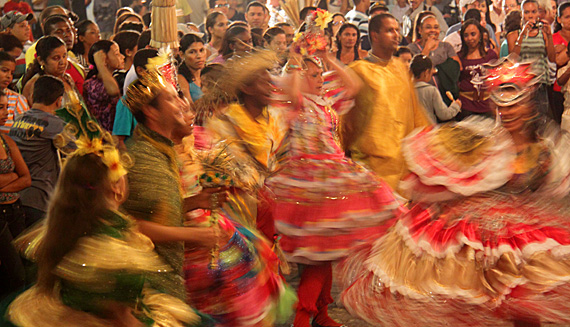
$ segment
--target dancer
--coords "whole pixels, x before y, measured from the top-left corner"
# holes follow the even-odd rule
[[[390,326],[504,326],[538,326],[543,322],[570,324],[569,303],[570,260],[567,254],[570,244],[570,208],[561,198],[569,192],[568,135],[557,133],[556,127],[545,124],[536,105],[532,101],[538,78],[530,72],[530,65],[515,63],[505,60],[489,68],[486,83],[492,100],[496,105],[501,124],[479,117],[417,131],[406,139],[403,151],[412,173],[403,183],[417,203],[387,234],[372,244],[354,252],[339,268],[344,290],[340,299],[349,311],[375,325]]]
[[[38,261],[38,283],[14,300],[8,309],[7,316],[11,322],[20,327],[51,326],[178,326],[200,323],[200,319],[184,302],[172,296],[149,289],[145,283],[146,276],[164,274],[172,269],[157,256],[151,240],[138,232],[133,219],[120,213],[119,208],[127,197],[128,189],[125,176],[124,160],[116,149],[110,134],[104,134],[94,121],[88,121],[81,111],[68,107],[68,114],[75,122],[69,131],[73,134],[77,131],[82,135],[77,142],[78,148],[67,160],[59,179],[48,211],[47,222],[23,237],[18,242],[29,259]]]
[[[271,248],[271,244],[259,233],[228,219],[215,202],[209,210],[195,210],[186,215],[185,227],[206,227],[219,226],[219,238],[218,249],[213,251],[186,244],[185,251],[184,276],[188,299],[195,308],[215,318],[216,326],[248,327],[263,326],[272,326],[275,322],[284,323],[292,313],[292,308],[297,299],[293,290],[287,286],[278,273],[278,260]],[[206,187],[215,187],[241,184],[235,179],[233,164],[223,142],[208,150],[195,150],[194,145],[194,135],[192,135],[193,114],[186,113],[187,126],[180,131],[182,142],[176,146],[179,160],[182,166],[181,173],[185,197],[197,196]],[[211,201],[218,202],[217,197]]]
[[[265,178],[278,169],[282,141],[286,133],[286,126],[283,122],[281,109],[271,105],[274,87],[268,69],[273,68],[277,60],[276,55],[269,51],[259,51],[254,53],[234,58],[227,62],[221,79],[198,104],[198,117],[207,116],[212,107],[216,109],[212,116],[206,119],[204,125],[206,131],[212,138],[212,144],[225,140],[228,145],[228,150],[235,160],[240,172],[239,176],[242,186],[234,199],[230,199],[230,211],[239,213],[231,217],[238,220],[245,217],[246,221],[239,221],[246,225],[254,224],[269,240],[273,240],[275,232],[273,220],[269,215],[269,209],[258,192],[263,187]]]
[[[339,141],[338,116],[350,109],[354,102],[350,99],[360,90],[361,82],[353,73],[344,69],[324,51],[318,51],[319,57],[306,57],[294,65],[287,66],[293,74],[298,75],[297,66],[305,66],[303,81],[294,84],[299,86],[303,93],[292,94],[291,98],[302,98],[299,109],[290,123],[288,160],[280,171],[266,180],[272,211],[277,230],[281,237],[280,243],[288,261],[300,264],[301,278],[298,290],[299,303],[294,323],[294,327],[304,327],[313,326],[342,326],[328,316],[328,304],[332,303],[331,293],[332,275],[331,261],[343,258],[350,248],[377,236],[387,229],[387,221],[395,217],[399,207],[389,186],[372,173],[345,157]],[[332,68],[332,73],[323,79],[323,66]]]

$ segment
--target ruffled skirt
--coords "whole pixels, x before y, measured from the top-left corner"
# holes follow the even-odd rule
[[[375,325],[391,326],[511,326],[513,320],[570,324],[570,216],[567,209],[547,199],[535,199],[532,195],[514,196],[498,192],[427,207],[415,206],[379,240],[361,247],[338,266],[343,292],[340,300],[350,312]]]
[[[292,313],[296,297],[294,293],[278,274],[278,259],[266,241],[248,229],[232,222],[224,216],[220,216],[220,225],[230,237],[228,242],[220,247],[216,267],[210,267],[212,257],[209,250],[189,249],[185,250],[185,259],[184,272],[188,297],[196,309],[209,315],[215,320],[217,326],[272,326],[277,322],[284,322]]]
[[[305,264],[316,264],[320,262],[331,261],[343,258],[351,248],[377,238],[385,232],[390,224],[402,209],[389,186],[373,174],[349,159],[293,159],[277,174],[266,180],[268,196],[277,231],[281,236],[280,244],[289,261]]]

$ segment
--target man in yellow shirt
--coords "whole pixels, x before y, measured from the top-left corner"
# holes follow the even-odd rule
[[[369,33],[372,49],[364,60],[355,61],[350,66],[353,70],[362,80],[364,86],[356,98],[356,106],[343,119],[343,140],[346,149],[350,151],[353,159],[366,165],[373,170],[393,188],[398,191],[399,180],[408,172],[401,149],[401,142],[403,138],[415,129],[429,124],[415,93],[413,83],[407,67],[398,60],[393,59],[393,54],[399,45],[400,39],[399,23],[390,13],[383,13],[371,18],[369,25]]]

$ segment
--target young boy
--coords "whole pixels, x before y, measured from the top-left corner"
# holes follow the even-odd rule
[[[3,28],[7,33],[16,37],[21,42],[23,51],[16,59],[16,70],[14,76],[15,83],[25,72],[26,67],[25,54],[27,49],[32,45],[31,38],[31,31],[29,22],[34,19],[33,14],[23,14],[17,11],[11,11],[3,16],[0,22]]]
[[[0,90],[4,91],[8,98],[8,119],[5,125],[0,128],[0,132],[8,133],[14,122],[15,118],[29,110],[29,106],[25,97],[9,89],[8,86],[12,83],[14,72],[16,68],[16,61],[11,55],[3,51],[0,51]]]
[[[48,207],[48,200],[56,184],[60,169],[57,150],[53,143],[54,138],[63,131],[65,123],[62,119],[55,115],[55,111],[60,108],[64,91],[64,83],[59,79],[45,74],[35,81],[33,99],[34,103],[31,109],[16,119],[10,131],[10,135],[16,143],[21,152],[22,156],[30,171],[32,182],[30,187],[19,192],[26,218],[26,226],[29,226],[44,217]]]
[[[423,106],[427,115],[431,118],[432,122],[437,122],[436,117],[441,121],[449,120],[456,116],[461,110],[461,100],[454,100],[448,108],[445,103],[444,103],[438,90],[435,86],[429,84],[433,77],[434,70],[432,62],[429,57],[422,55],[417,55],[411,60],[410,69],[414,78],[414,83],[418,98]]]

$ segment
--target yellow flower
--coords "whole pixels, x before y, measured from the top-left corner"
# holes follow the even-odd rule
[[[89,153],[96,153],[103,150],[102,138],[97,138],[89,139],[87,136],[83,135],[76,141],[77,149],[76,153],[80,155],[81,155]]]
[[[305,56],[308,55],[308,52],[306,48],[304,47],[303,46],[300,50],[301,55]]]
[[[330,21],[332,21],[332,16],[328,11],[322,10],[317,10],[316,13],[316,17],[314,21],[316,26],[320,27],[322,31],[323,30],[325,29]]]
[[[121,163],[119,151],[114,148],[105,149],[101,158],[104,164],[109,167],[109,177],[112,182],[118,181],[121,177],[127,174],[126,170]]]
[[[304,34],[300,33],[298,33],[294,36],[293,41],[293,42],[297,42],[302,36]]]

